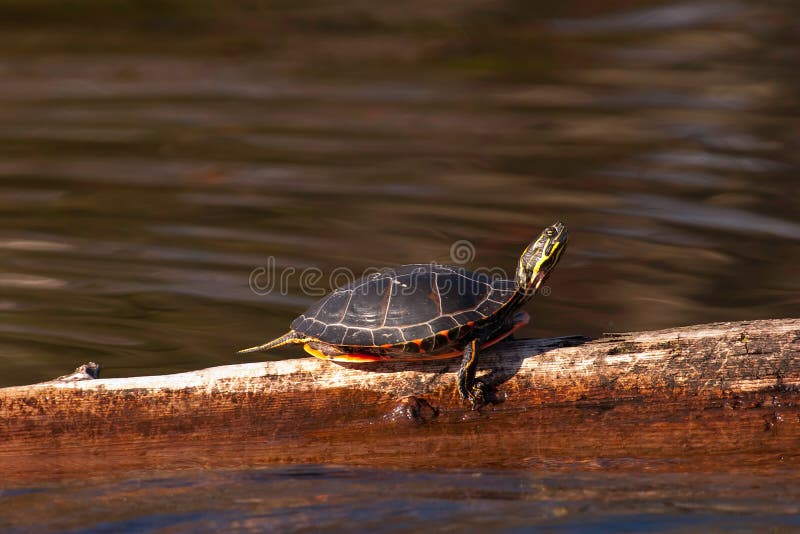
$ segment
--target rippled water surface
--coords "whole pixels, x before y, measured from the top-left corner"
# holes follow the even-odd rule
[[[57,483],[0,491],[0,504],[21,510],[6,517],[17,523],[0,523],[9,533],[38,530],[113,532],[327,531],[351,531],[355,522],[362,529],[375,532],[454,531],[479,528],[490,531],[524,532],[533,527],[566,532],[584,531],[609,532],[679,531],[738,532],[763,529],[768,526],[784,530],[800,528],[797,488],[776,487],[769,478],[750,478],[746,483],[729,476],[660,475],[644,477],[589,474],[572,476],[484,471],[428,473],[308,466],[240,471],[187,471],[167,476],[144,472],[123,482],[96,478],[70,485],[70,491],[52,499]]]
[[[528,307],[534,320],[521,335],[543,336],[651,329],[711,321],[797,316],[800,308],[800,136],[799,4],[787,1],[631,1],[547,3],[482,1],[407,4],[403,7],[354,1],[216,5],[165,0],[146,4],[75,2],[65,14],[57,3],[0,3],[0,387],[51,379],[90,359],[102,363],[104,377],[168,373],[243,361],[234,351],[277,336],[347,268],[354,273],[404,263],[464,261],[466,266],[512,269],[522,248],[548,223],[561,219],[570,227],[571,245],[543,294]],[[388,519],[419,526],[493,525],[502,516],[509,531],[530,523],[572,529],[589,523],[601,530],[620,519],[632,529],[706,527],[730,510],[755,526],[772,509],[778,525],[797,525],[797,511],[775,495],[741,487],[746,503],[728,489],[733,480],[703,482],[714,503],[699,501],[685,478],[665,498],[647,498],[652,485],[673,487],[666,479],[542,478],[535,474],[418,474],[322,470],[309,478],[299,471],[162,475],[150,473],[126,482],[90,481],[71,492],[61,485],[2,489],[0,507],[12,502],[32,518],[55,497],[66,512],[35,524],[43,528],[146,529],[174,525],[178,530],[343,525],[343,505],[352,506],[351,518],[389,531]],[[219,503],[224,512],[197,512],[191,501],[163,516],[154,500],[163,491]],[[377,479],[379,499],[359,507],[373,487],[364,481]],[[265,275],[277,284],[270,292],[250,287]],[[467,240],[467,257],[450,258],[452,246]],[[297,348],[255,358],[301,357]],[[451,492],[430,493],[426,488],[432,481]]]
[[[451,244],[466,239],[476,247],[466,266],[512,269],[523,246],[545,225],[562,218],[571,228],[571,247],[550,283],[551,293],[529,306],[535,321],[522,334],[532,336],[659,328],[700,322],[797,315],[800,291],[800,214],[798,210],[798,7],[791,2],[610,3],[605,7],[540,8],[515,3],[477,2],[408,11],[353,3],[333,12],[318,6],[288,7],[254,15],[249,28],[235,8],[224,17],[197,7],[198,26],[177,43],[152,23],[180,24],[180,4],[165,4],[163,15],[131,14],[143,26],[132,36],[106,26],[94,36],[71,33],[69,22],[44,20],[35,31],[23,6],[5,23],[15,38],[0,58],[0,247],[3,260],[0,275],[0,386],[53,378],[87,360],[100,361],[106,377],[168,372],[241,361],[232,352],[283,333],[291,319],[331,286],[330,274],[433,260],[450,262]],[[264,295],[250,289],[249,278],[260,267],[286,282]],[[214,41],[231,26],[238,28],[241,50],[228,52],[231,43]],[[115,16],[88,2],[85,13],[108,26]],[[283,42],[265,29],[274,23],[285,26]],[[303,280],[308,267],[321,269],[321,280]],[[298,356],[289,348],[273,357]]]

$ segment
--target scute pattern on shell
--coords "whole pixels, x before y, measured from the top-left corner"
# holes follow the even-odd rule
[[[292,323],[292,330],[333,345],[353,347],[372,347],[401,344],[420,339],[424,339],[423,350],[444,345],[447,339],[437,339],[443,331],[461,331],[469,322],[476,322],[491,316],[506,304],[516,292],[516,282],[508,280],[494,280],[461,268],[432,264],[406,265],[405,266],[368,276],[336,290],[309,308]]]

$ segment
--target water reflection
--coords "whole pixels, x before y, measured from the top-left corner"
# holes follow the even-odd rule
[[[417,472],[342,468],[311,465],[268,469],[215,471],[191,469],[170,473],[143,472],[124,480],[98,478],[65,485],[53,482],[29,487],[0,489],[0,501],[7,513],[0,517],[0,526],[12,532],[28,530],[77,530],[95,532],[166,529],[176,532],[211,532],[235,530],[324,531],[352,530],[353,525],[376,532],[404,530],[472,529],[479,525],[491,525],[491,530],[502,532],[540,528],[569,532],[577,530],[626,531],[692,529],[755,530],[796,528],[798,513],[796,481],[790,476],[779,486],[773,477],[756,476],[743,479],[728,475],[605,474],[599,471],[569,475],[484,471]]]
[[[344,3],[335,14],[319,7],[279,7],[262,21],[229,7],[224,13],[196,11],[208,33],[167,40],[77,34],[55,24],[39,42],[9,38],[0,61],[0,190],[1,386],[59,376],[87,359],[102,361],[106,376],[169,372],[235,362],[234,349],[280,332],[311,300],[294,281],[286,294],[255,295],[248,287],[249,273],[273,256],[280,267],[363,270],[411,262],[447,261],[451,243],[468,238],[478,249],[473,266],[512,268],[522,247],[546,224],[561,218],[571,227],[572,246],[551,280],[552,294],[530,304],[534,322],[523,335],[598,334],[603,331],[659,328],[697,322],[797,315],[800,223],[797,210],[796,41],[797,7],[737,2],[606,4],[602,7],[562,6],[546,13],[532,4],[494,3],[407,10]],[[245,53],[223,58],[216,51],[223,37],[237,36]],[[285,43],[266,42],[260,23],[286,27]],[[25,23],[11,16],[9,35],[26,35]],[[88,14],[114,26],[100,8]],[[301,356],[288,349],[275,357]]]

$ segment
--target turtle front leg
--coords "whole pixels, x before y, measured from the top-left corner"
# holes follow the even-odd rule
[[[477,368],[477,360],[480,343],[479,339],[475,338],[466,346],[464,352],[457,378],[457,383],[460,394],[464,400],[469,400],[474,408],[479,407],[485,403],[486,385],[479,380],[475,381],[475,376]]]

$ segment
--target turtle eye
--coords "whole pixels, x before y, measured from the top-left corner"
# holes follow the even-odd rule
[[[556,234],[556,232],[554,228],[550,227],[548,227],[545,232],[545,235],[550,238],[554,237]]]

